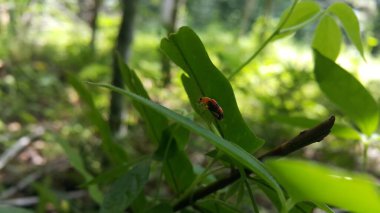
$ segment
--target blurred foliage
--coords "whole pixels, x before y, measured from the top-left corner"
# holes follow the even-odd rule
[[[127,87],[129,91],[152,100],[148,105],[127,101],[122,132],[116,136],[110,136],[105,127],[109,102],[109,91],[88,85],[82,82],[110,82],[113,50],[120,20],[120,7],[117,1],[104,1],[98,15],[96,49],[89,47],[91,28],[78,14],[80,9],[77,1],[0,0],[0,109],[0,149],[3,155],[24,136],[31,138],[39,127],[46,131],[2,168],[0,175],[2,192],[11,189],[31,175],[37,175],[35,180],[8,197],[0,196],[0,201],[33,196],[41,201],[25,206],[33,211],[92,212],[98,210],[101,203],[123,209],[128,205],[132,209],[171,211],[170,199],[193,188],[192,182],[207,173],[207,165],[212,160],[205,154],[215,146],[225,151],[232,158],[217,165],[221,166],[238,161],[256,171],[268,181],[251,181],[255,198],[260,205],[260,210],[276,211],[276,201],[283,198],[273,190],[278,182],[269,182],[270,177],[263,165],[253,163],[255,158],[240,159],[247,154],[207,129],[208,123],[204,121],[194,98],[189,101],[181,80],[181,69],[173,64],[171,71],[173,81],[166,87],[162,86],[161,58],[160,40],[167,35],[161,23],[161,0],[139,0],[131,60],[124,72],[133,80]],[[355,11],[345,4],[328,1],[303,1],[307,8],[317,9],[304,17],[302,12],[292,18],[293,22],[285,27],[289,28],[272,42],[230,82],[243,123],[256,135],[266,141],[259,155],[333,114],[337,116],[338,128],[322,143],[315,144],[293,155],[298,157],[317,161],[354,171],[364,171],[376,177],[380,176],[379,164],[378,119],[380,78],[377,69],[380,64],[377,52],[380,36],[378,6],[374,0],[363,6],[359,1],[348,1]],[[221,77],[228,76],[258,49],[283,18],[282,14],[292,1],[270,0],[235,1],[221,0],[189,0],[179,10],[179,25],[189,25],[201,39],[209,57]],[[227,212],[236,212],[236,207],[247,212],[252,208],[247,190],[241,181],[215,195],[196,204],[199,211],[212,211],[219,208]],[[284,170],[291,169],[294,176],[303,171],[299,165],[308,167],[308,163],[289,160],[289,164],[273,161],[267,163],[271,169],[277,169],[275,176],[290,194],[308,193],[302,185],[313,185],[307,181],[297,186]],[[166,119],[173,118],[154,111],[153,102],[161,104],[172,110],[170,115],[179,123],[183,117],[192,119],[184,123],[197,130],[189,135],[189,131]],[[332,69],[314,69],[312,46],[326,57]],[[315,72],[324,71],[326,75],[337,68],[347,77],[340,76],[325,85]],[[348,201],[329,199],[315,194],[311,199],[345,208]],[[113,150],[122,150],[126,164],[115,165],[111,160],[115,155]],[[330,171],[328,167],[311,165],[319,168],[309,173],[317,172],[323,182]],[[15,203],[5,203],[0,208],[0,212],[27,212],[11,206]],[[229,171],[223,171],[204,177],[201,183],[209,183]],[[236,110],[221,99],[225,93],[217,92],[219,103],[225,105],[225,113]],[[129,200],[112,196],[122,193],[122,188],[135,196]],[[147,165],[140,159],[153,154],[156,159]],[[294,208],[309,208],[317,204],[300,203]],[[244,9],[250,1],[254,6],[246,17]],[[356,105],[349,104],[347,96],[361,93],[354,97]],[[109,144],[117,143],[117,148],[104,148],[105,141]],[[343,92],[355,81],[355,85],[349,94]],[[339,177],[351,177],[351,173],[338,173]],[[367,175],[362,179],[353,175],[358,182],[367,181]],[[136,179],[135,185],[125,180],[132,177]],[[76,87],[69,79],[69,75],[76,79]],[[345,83],[341,88],[337,85],[344,77]],[[204,85],[216,83],[206,78]],[[372,193],[372,186],[366,186],[367,192]],[[90,196],[82,193],[89,187]],[[200,69],[207,62],[200,60]],[[152,139],[154,132],[158,133],[158,138]],[[229,140],[236,142],[234,134]],[[161,202],[152,204],[151,199]],[[64,163],[55,165],[63,159]],[[191,49],[195,43],[189,43]]]

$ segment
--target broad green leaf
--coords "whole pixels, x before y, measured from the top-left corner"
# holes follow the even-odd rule
[[[175,191],[179,193],[183,192],[191,185],[194,180],[196,176],[193,170],[193,168],[191,162],[184,151],[176,150],[171,156],[167,156],[165,160],[163,165],[163,169],[166,179],[168,183]],[[176,144],[174,141],[173,145],[176,146]]]
[[[286,34],[291,33],[292,33],[306,25],[308,23],[316,19],[320,14],[321,8],[319,4],[317,2],[313,1],[304,1],[297,3],[291,14],[288,18],[286,22],[282,27],[280,30],[280,35],[286,33]],[[289,9],[285,10],[280,19],[279,24],[282,24],[290,11],[290,7]]]
[[[201,208],[202,211],[200,212],[209,212],[228,213],[239,213],[242,211],[238,209],[237,209],[232,205],[228,203],[221,200],[213,199],[204,199],[206,200],[202,200],[196,203],[199,208]]]
[[[158,144],[161,138],[163,130],[168,127],[168,122],[166,118],[161,115],[142,105],[134,101],[132,102],[135,108],[136,108],[146,124],[147,128],[147,132],[150,137],[152,141]],[[127,86],[128,90],[145,98],[150,99],[149,96],[140,80],[134,71],[127,66],[124,61],[119,54],[115,54],[123,79],[125,85]]]
[[[339,54],[342,40],[342,37],[341,32],[338,25],[334,19],[334,18],[327,14],[321,19],[315,31],[315,32],[313,40],[312,47],[320,52],[320,53],[334,61],[336,61],[335,60]]]
[[[274,115],[276,116],[271,116],[271,118],[279,122],[297,127],[304,128],[310,128],[322,122],[322,120],[312,119],[304,117],[297,116],[281,115]],[[358,132],[354,129],[344,124],[340,123],[336,121],[334,124],[333,128],[331,130],[331,134],[335,135],[334,136],[346,139],[360,140],[361,138],[360,133]]]
[[[145,185],[148,180],[150,167],[150,161],[146,160],[140,162],[133,167],[129,172],[122,176],[113,183],[110,188],[108,192],[105,194],[102,206],[101,207],[101,213],[119,213],[124,211],[138,196],[143,189]]]
[[[229,82],[225,77],[214,65],[211,61],[199,37],[188,27],[181,27],[178,32],[169,36],[169,38],[162,39],[161,44],[161,48],[167,56],[185,71],[188,77],[182,77],[183,83],[190,101],[194,109],[201,117],[205,117],[205,110],[202,111],[198,103],[199,98],[205,96],[215,99],[223,109],[224,113],[224,119],[220,121],[214,120],[214,124],[219,130],[222,136],[226,139],[237,144],[249,152],[257,150],[265,142],[254,135],[245,122],[238,108],[233,90]]]
[[[329,11],[338,17],[349,38],[351,41],[355,46],[360,53],[363,58],[365,58],[364,56],[364,52],[360,35],[360,27],[359,22],[354,12],[350,6],[343,2],[334,2],[327,10]]]
[[[30,211],[30,210],[17,207],[15,207],[7,205],[0,205],[0,213],[31,213],[34,211]]]
[[[90,92],[88,90],[75,76],[69,74],[69,80],[71,84],[80,96],[81,100],[85,103],[87,116],[96,127],[101,137],[102,141],[102,148],[106,155],[112,162],[117,163],[121,163],[126,161],[127,157],[126,153],[122,147],[118,144],[113,141],[113,137],[110,128],[108,124],[104,119],[99,111],[96,107]]]
[[[259,177],[261,178],[270,186],[276,191],[283,206],[285,206],[285,199],[282,190],[277,183],[273,178],[266,170],[263,166],[261,162],[250,154],[240,147],[216,135],[209,130],[202,128],[201,126],[187,118],[172,111],[160,105],[142,97],[125,90],[118,88],[108,84],[96,83],[91,84],[107,88],[125,95],[134,100],[152,109],[168,118],[173,120],[184,126],[184,127],[197,134],[203,137],[212,144],[220,150],[252,171]]]
[[[110,169],[103,172],[99,175],[91,180],[81,185],[83,187],[89,186],[90,185],[97,184],[101,185],[102,184],[106,184],[111,182],[122,175],[126,173],[131,165],[129,162],[129,164],[123,163],[125,164],[117,165]]]
[[[370,212],[380,212],[380,197],[375,180],[368,176],[363,174],[358,174],[340,170],[335,168],[331,168],[310,162],[298,160],[284,159],[274,160],[273,159],[265,161],[265,165],[272,171],[276,178],[288,192],[295,201],[310,201],[318,203],[326,203],[353,212],[361,212],[365,213]]]
[[[326,96],[344,112],[346,116],[350,117],[359,127],[362,132],[369,136],[377,129],[379,113],[377,104],[372,96],[358,80],[351,74],[338,65],[315,50],[314,52],[315,64],[314,73],[319,86]]]
[[[78,150],[71,147],[69,145],[66,141],[57,140],[58,142],[65,152],[71,165],[84,177],[85,181],[89,181],[93,179],[92,175],[87,171],[82,158]],[[102,198],[102,194],[97,185],[93,185],[88,187],[91,198],[97,202],[97,203],[101,203]]]

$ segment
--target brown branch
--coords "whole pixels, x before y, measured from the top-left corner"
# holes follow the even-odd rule
[[[291,153],[309,145],[313,143],[321,141],[325,137],[329,134],[333,126],[336,118],[332,116],[327,120],[310,129],[303,131],[293,138],[286,142],[276,147],[272,150],[261,156],[257,159],[262,160],[269,157],[280,156],[285,156]],[[240,178],[240,174],[237,170],[233,170],[231,174],[228,176],[218,180],[203,188],[198,189],[193,193],[174,204],[173,208],[174,212],[180,210],[190,205],[198,200],[203,198],[231,184]],[[247,175],[251,174],[251,170],[245,170]]]

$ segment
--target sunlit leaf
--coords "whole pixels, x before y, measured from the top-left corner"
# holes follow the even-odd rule
[[[296,5],[292,13],[288,18],[286,22],[282,27],[280,32],[280,36],[285,33],[287,34],[292,33],[306,25],[308,23],[312,21],[319,16],[321,9],[320,5],[317,2],[313,1],[302,1],[297,4]],[[282,14],[279,22],[280,24],[285,21],[285,19],[290,11],[290,7],[286,10],[285,10],[283,14]]]
[[[359,174],[343,171],[335,168],[331,168],[314,163],[298,160],[285,159],[275,160],[273,159],[265,161],[265,164],[273,173],[278,181],[282,184],[291,196],[291,197],[297,201],[310,201],[330,204],[348,211],[365,213],[370,212],[380,212],[380,197],[375,180],[370,177],[363,174]]]
[[[275,115],[270,117],[276,121],[296,127],[305,128],[305,129],[310,128],[322,122],[322,120],[312,119],[304,117],[299,116],[279,115]],[[340,138],[357,140],[361,139],[360,134],[359,132],[352,128],[344,124],[340,123],[337,120],[331,130],[331,134],[335,136]]]
[[[334,103],[348,116],[357,124],[362,132],[368,135],[370,135],[377,129],[379,113],[377,104],[372,96],[354,76],[332,61],[319,53],[318,51],[314,51],[315,59],[315,66],[314,71],[316,79],[321,89],[328,98]]]
[[[87,116],[96,127],[102,139],[102,148],[108,158],[112,161],[116,163],[121,163],[126,161],[127,157],[126,153],[122,147],[118,144],[113,141],[113,137],[110,128],[108,124],[104,119],[99,111],[96,107],[93,99],[91,94],[85,86],[73,75],[69,75],[69,80],[71,84],[75,89],[79,95],[82,101],[85,103]]]
[[[203,137],[209,142],[226,154],[243,165],[248,169],[252,170],[257,176],[261,178],[270,186],[276,191],[283,206],[285,205],[285,199],[282,190],[277,183],[269,173],[265,170],[260,161],[255,158],[250,154],[240,147],[216,135],[209,130],[202,128],[201,126],[187,118],[172,111],[158,104],[130,92],[113,86],[108,84],[96,83],[91,83],[91,84],[107,88],[119,93],[123,94],[136,101],[160,113],[168,118],[173,120],[184,126],[184,127],[197,134]]]
[[[360,35],[360,27],[359,22],[354,12],[350,6],[343,2],[335,2],[328,8],[328,12],[329,11],[338,17],[349,38],[355,46],[360,53],[363,58],[364,58],[364,52]]]
[[[325,15],[320,21],[315,31],[312,47],[320,52],[320,53],[334,61],[337,57],[339,55],[342,38],[341,32],[338,25],[334,19],[334,18],[329,15]]]
[[[220,131],[224,138],[237,144],[250,152],[257,150],[264,142],[254,135],[245,122],[238,108],[233,90],[229,82],[226,78],[214,65],[211,61],[199,37],[188,27],[181,27],[178,32],[169,36],[169,38],[162,39],[161,44],[161,48],[167,56],[186,72],[187,76],[182,76],[182,80],[191,104],[196,112],[203,117],[208,113],[201,109],[198,103],[199,98],[205,96],[215,99],[223,109],[224,113],[224,119],[220,121],[214,119],[214,123]]]
[[[101,207],[101,213],[119,213],[124,211],[138,196],[143,189],[145,185],[148,180],[150,167],[150,161],[146,160],[141,162],[140,162],[129,171],[114,182],[108,192],[105,194],[103,203]]]

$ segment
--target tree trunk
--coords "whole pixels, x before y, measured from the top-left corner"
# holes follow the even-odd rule
[[[130,55],[130,49],[133,37],[133,25],[136,12],[136,8],[137,0],[121,0],[121,3],[123,11],[122,19],[117,38],[115,46],[115,50],[124,58],[125,63],[127,63]],[[121,95],[115,92],[111,92],[110,106],[109,117],[109,123],[112,131],[115,135],[119,131],[121,124],[123,100]],[[113,73],[112,84],[117,87],[123,87],[123,83],[121,73],[117,63],[116,58],[113,58]]]
[[[102,1],[103,0],[94,0],[94,4],[92,8],[92,15],[89,21],[89,23],[91,30],[91,35],[90,44],[89,44],[92,51],[93,52],[95,53],[96,47],[96,37],[97,27],[98,29],[97,21],[99,9],[101,7]]]
[[[173,33],[176,30],[177,26],[177,19],[179,6],[183,4],[184,0],[163,0],[162,2],[161,15],[162,22],[167,34]],[[161,54],[161,68],[163,75],[163,86],[165,87],[170,84],[171,80],[170,66],[170,62],[168,58],[163,54]]]

